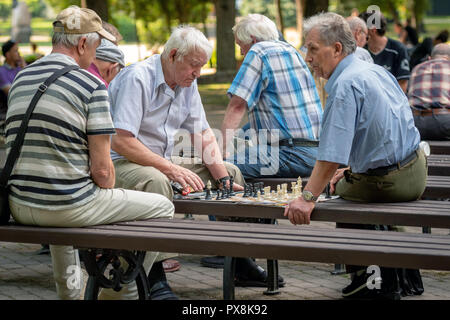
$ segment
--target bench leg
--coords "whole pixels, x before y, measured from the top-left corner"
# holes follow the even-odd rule
[[[267,286],[268,286],[267,290],[263,292],[266,295],[275,295],[280,293],[278,285],[278,260],[267,260]]]
[[[148,300],[150,296],[149,289],[148,279],[142,264],[144,260],[146,251],[138,251],[134,252],[123,250],[99,249],[80,249],[79,251],[89,276],[84,295],[84,300],[97,300],[100,288],[110,288],[116,291],[120,291],[123,284],[127,284],[136,281],[139,298],[141,300]],[[120,256],[128,265],[125,271],[120,259]],[[105,272],[108,266],[112,266],[109,271],[109,275],[105,277]]]
[[[224,300],[235,300],[235,284],[234,284],[236,264],[236,258],[232,257],[225,257],[223,273],[223,296]]]

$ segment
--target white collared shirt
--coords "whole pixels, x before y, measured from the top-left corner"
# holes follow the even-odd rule
[[[154,55],[143,61],[134,64],[122,70],[109,85],[109,91],[111,110],[115,128],[129,131],[141,142],[153,152],[167,159],[171,158],[175,140],[175,136],[179,129],[185,129],[190,133],[199,133],[209,128],[209,127],[195,80],[190,87],[177,87],[173,90],[166,84],[162,68],[160,55]],[[111,150],[111,158],[115,160],[124,157]]]

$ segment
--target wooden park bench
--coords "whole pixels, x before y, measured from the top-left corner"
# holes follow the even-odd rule
[[[374,224],[450,228],[450,202],[425,200],[403,203],[364,204],[347,201],[340,199],[318,203],[311,217],[311,221],[321,221],[362,224]],[[284,207],[258,205],[221,201],[187,200],[178,199],[174,201],[176,212],[188,214],[205,214],[219,216],[226,216],[260,218],[268,219],[272,224],[277,219],[286,219],[283,215]],[[224,295],[225,299],[234,298],[234,288],[232,284],[234,275],[234,258],[226,257],[224,271]],[[266,294],[278,294],[278,262],[272,258],[267,260],[268,288]],[[351,232],[346,229],[321,229],[324,236],[345,230],[344,233]],[[430,234],[416,234],[396,233],[398,235],[426,238]],[[338,264],[342,264],[343,259],[329,256],[328,262],[334,262]],[[377,233],[381,240],[385,235],[389,238],[395,232]],[[442,260],[444,269],[449,268],[448,262]],[[359,231],[352,230],[359,234],[363,234],[369,230]],[[345,236],[341,240],[346,243],[350,238]],[[386,266],[382,260],[378,265]],[[442,238],[450,240],[450,235]],[[280,226],[271,224],[274,229]],[[413,268],[422,268],[418,265]],[[372,235],[372,230],[367,233]],[[345,262],[349,265],[354,263]]]
[[[153,219],[153,220],[128,222],[81,228],[54,228],[14,225],[0,226],[0,241],[26,243],[47,243],[55,245],[72,245],[80,249],[80,254],[89,275],[85,293],[85,299],[96,299],[100,288],[105,287],[119,290],[122,283],[136,280],[140,299],[149,299],[148,281],[142,266],[145,251],[177,252],[186,254],[219,255],[230,257],[252,257],[257,258],[292,260],[316,262],[335,262],[359,265],[377,265],[381,266],[445,270],[450,270],[450,237],[435,235],[341,229],[333,230],[308,226],[274,225],[229,222]],[[228,272],[224,274],[224,299],[234,299],[234,276],[233,259],[227,258],[226,263]],[[124,258],[130,266],[125,270],[121,269],[119,256]],[[103,274],[110,263],[113,267],[109,277]]]
[[[428,158],[428,174],[434,176],[450,176],[450,155],[448,154],[431,154]]]
[[[450,141],[426,141],[428,142],[430,146],[431,154],[443,154],[450,155]]]

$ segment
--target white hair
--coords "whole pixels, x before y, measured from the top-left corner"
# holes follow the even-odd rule
[[[255,37],[257,41],[264,41],[279,40],[279,34],[276,26],[274,22],[265,16],[260,14],[249,14],[248,16],[240,20],[232,29],[236,38],[243,42],[244,44],[248,44],[252,42],[251,36]]]
[[[204,34],[195,28],[190,26],[186,26],[182,25],[177,27],[172,33],[169,39],[164,46],[164,50],[161,56],[164,60],[168,58],[171,50],[177,49],[177,59],[181,60],[190,53],[200,50],[204,51],[207,56],[208,60],[211,58],[213,47],[204,35]]]
[[[358,30],[359,29],[364,31],[368,31],[367,30],[366,22],[362,19],[358,17],[350,17],[346,18],[346,20],[348,23],[352,32],[354,32]]]
[[[338,41],[342,44],[344,56],[353,53],[356,49],[356,42],[350,29],[348,22],[341,16],[337,14],[329,12],[325,13],[322,12],[307,19],[304,23],[304,30],[305,38],[314,28],[319,31],[321,41],[328,46],[332,45]]]
[[[52,39],[52,45],[61,45],[65,47],[70,48],[78,45],[79,40],[83,37],[86,37],[87,41],[86,39],[88,45],[92,45],[100,39],[99,33],[95,32],[83,34],[68,34],[60,32],[54,32]]]

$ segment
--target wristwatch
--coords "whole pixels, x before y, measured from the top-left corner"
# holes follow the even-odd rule
[[[312,192],[305,190],[302,192],[302,196],[304,200],[309,202],[313,202],[317,201],[318,197],[315,197],[312,193]]]

